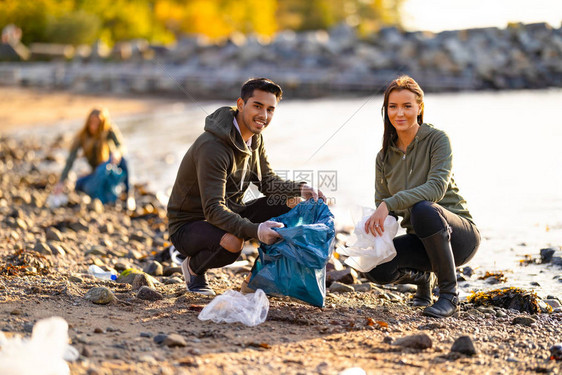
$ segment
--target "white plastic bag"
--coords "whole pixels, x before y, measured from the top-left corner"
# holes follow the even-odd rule
[[[255,293],[245,294],[232,290],[228,290],[223,294],[216,297],[201,311],[198,317],[201,320],[211,320],[216,323],[224,322],[229,323],[239,322],[249,326],[255,326],[265,321],[269,310],[269,302],[266,295],[263,290],[257,289]]]
[[[339,254],[349,256],[345,263],[351,267],[361,272],[368,272],[378,265],[392,260],[396,255],[396,250],[393,243],[393,239],[398,231],[398,223],[396,219],[390,215],[385,219],[383,235],[375,237],[370,233],[366,233],[364,228],[367,221],[374,211],[372,209],[363,213],[368,213],[355,226],[354,232],[345,248],[340,247],[336,250]]]
[[[55,194],[53,193],[48,196],[46,203],[47,207],[52,208],[57,208],[61,206],[66,205],[68,202],[68,196],[63,193]]]
[[[17,336],[10,338],[6,338],[0,331],[0,375],[64,375],[71,374],[68,365],[65,361],[73,361],[77,359],[79,355],[76,349],[68,344],[68,324],[62,317],[51,317],[37,322],[34,326],[31,339],[23,339]]]

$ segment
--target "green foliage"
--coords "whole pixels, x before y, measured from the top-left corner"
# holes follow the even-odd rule
[[[326,29],[343,22],[357,27],[363,33],[368,33],[388,25],[400,25],[400,6],[404,0],[0,0],[0,29],[11,22],[22,28],[24,44],[35,42],[52,42],[73,44],[90,43],[99,38],[110,45],[119,41],[142,38],[155,42],[167,43],[183,33],[199,33],[214,38],[222,38],[235,32],[252,33],[269,36],[282,29],[305,30]]]
[[[46,32],[46,37],[50,42],[76,45],[83,44],[92,44],[97,38],[99,34],[101,23],[99,19],[96,15],[81,10],[65,14],[58,18],[53,19],[48,25]]]

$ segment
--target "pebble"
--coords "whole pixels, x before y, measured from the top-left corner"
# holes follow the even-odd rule
[[[145,286],[149,288],[154,289],[154,284],[149,276],[143,273],[139,273],[141,274],[136,274],[133,280],[132,285],[132,290],[138,290]]]
[[[157,291],[146,286],[142,286],[137,293],[137,298],[144,300],[153,301],[161,300],[164,298],[161,293]]]
[[[140,335],[140,337],[148,338],[152,338],[153,336],[153,334],[149,332],[141,332]]]
[[[344,293],[355,292],[355,290],[352,286],[348,285],[338,282],[334,282],[330,285],[329,290],[329,292],[334,293]]]
[[[162,341],[162,345],[164,345],[170,347],[185,347],[187,346],[187,342],[185,340],[183,336],[174,333],[169,335]]]
[[[143,270],[146,273],[153,276],[162,276],[163,274],[163,265],[156,261],[152,261],[145,266]]]
[[[180,284],[184,282],[183,280],[178,277],[169,277],[164,280],[164,284],[167,285],[176,284]]]
[[[451,352],[455,352],[468,355],[471,356],[476,354],[477,353],[472,340],[469,336],[461,336],[455,340],[451,348]]]
[[[114,295],[108,288],[104,287],[94,287],[87,292],[84,298],[96,304],[108,304],[116,299]]]
[[[153,340],[156,344],[160,344],[166,339],[167,335],[163,334],[159,334],[155,336],[154,336]]]
[[[367,292],[372,290],[372,286],[371,283],[367,283],[369,282],[361,284],[353,284],[352,286],[356,292]]]
[[[57,229],[53,227],[49,227],[46,231],[46,240],[49,241],[55,241],[62,242],[63,240],[63,236],[61,232]]]
[[[535,323],[536,323],[536,320],[530,317],[524,316],[517,316],[512,321],[512,323],[513,325],[517,324],[526,326],[530,326]]]
[[[52,253],[51,249],[46,242],[37,242],[34,247],[34,251],[35,251],[41,254],[48,255],[52,255]]]
[[[410,348],[421,349],[426,349],[432,347],[432,340],[428,335],[424,334],[418,334],[414,335],[411,335],[396,339],[391,345]]]
[[[357,273],[353,268],[349,268],[339,271],[336,270],[327,272],[326,275],[326,285],[330,285],[335,282],[339,282],[339,283],[351,285],[357,283]]]
[[[562,305],[559,300],[555,299],[548,299],[544,300],[544,302],[551,306],[554,309],[561,308],[562,306]]]

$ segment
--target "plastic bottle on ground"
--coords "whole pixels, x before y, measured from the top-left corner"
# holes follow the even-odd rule
[[[88,270],[89,274],[92,275],[97,278],[107,280],[115,280],[117,279],[117,275],[113,272],[108,271],[104,271],[103,269],[98,266],[94,265],[90,265],[89,269]]]

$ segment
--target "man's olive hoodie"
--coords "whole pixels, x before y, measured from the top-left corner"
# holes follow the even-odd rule
[[[236,128],[233,121],[237,112],[235,108],[222,107],[206,118],[204,132],[188,150],[181,163],[168,204],[169,231],[172,236],[183,224],[194,221],[205,220],[219,228],[242,238],[257,238],[257,230],[259,223],[253,223],[237,214],[246,207],[243,201],[244,194],[250,183],[254,183],[265,196],[280,195],[275,201],[300,195],[300,184],[282,179],[273,172],[268,162],[261,134],[252,136],[252,143],[249,149]]]
[[[419,129],[413,141],[407,148],[405,153],[398,148],[392,140],[385,156],[381,150],[377,155],[376,164],[375,202],[377,207],[384,201],[389,211],[392,211],[403,218],[401,226],[407,229],[407,233],[414,233],[410,218],[410,210],[413,205],[421,201],[435,202],[450,211],[473,222],[465,201],[459,193],[453,178],[452,167],[453,156],[450,141],[445,132],[424,123]]]

